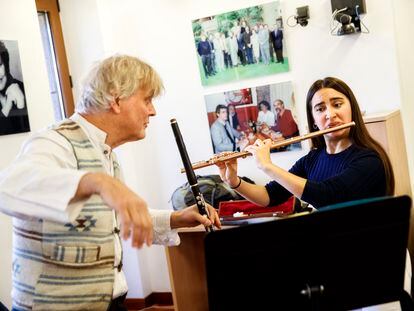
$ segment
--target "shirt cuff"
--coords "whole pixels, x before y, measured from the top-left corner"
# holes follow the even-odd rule
[[[154,229],[155,229],[160,232],[162,231],[171,230],[170,221],[171,216],[172,212],[171,210],[164,210],[150,209],[149,211],[151,215],[153,221]]]
[[[173,211],[169,210],[160,210],[150,209],[149,211],[153,222],[154,234],[154,244],[160,244],[170,246],[174,246],[179,245],[180,241],[179,236],[176,229],[171,229],[170,221],[171,215]]]

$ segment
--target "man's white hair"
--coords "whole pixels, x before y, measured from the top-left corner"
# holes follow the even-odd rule
[[[113,55],[96,64],[86,77],[84,81],[81,96],[76,107],[76,111],[82,113],[90,113],[104,111],[108,110],[112,101],[127,98],[132,95],[137,91],[141,89],[150,91],[153,97],[159,96],[163,89],[163,85],[161,79],[156,71],[148,64],[135,57],[126,55]]]

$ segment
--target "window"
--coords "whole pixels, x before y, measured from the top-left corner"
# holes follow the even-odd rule
[[[38,13],[38,17],[48,72],[50,88],[54,111],[55,120],[60,120],[71,115],[74,111],[74,103],[73,99],[71,78],[69,72],[63,38],[59,13],[59,4],[57,0],[36,0],[36,5]]]

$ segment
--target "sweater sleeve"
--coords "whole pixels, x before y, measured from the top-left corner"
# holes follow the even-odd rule
[[[353,160],[348,167],[339,174],[326,180],[319,182],[307,180],[303,194],[301,199],[311,204],[316,207],[320,207],[331,204],[371,197],[376,197],[385,195],[386,184],[384,167],[380,158],[373,152],[366,152]]]
[[[292,196],[292,193],[290,192],[281,185],[275,181],[272,181],[265,185],[267,191],[270,199],[268,206],[274,206],[285,202],[288,198]],[[301,177],[306,178],[305,164],[307,157],[307,155],[298,160],[289,171],[289,172],[293,174]]]

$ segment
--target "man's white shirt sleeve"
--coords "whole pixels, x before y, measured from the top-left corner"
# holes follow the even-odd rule
[[[80,180],[87,172],[77,170],[77,163],[70,144],[66,140],[53,130],[48,131],[32,136],[23,146],[19,154],[13,163],[0,174],[0,210],[12,216],[40,218],[54,221],[63,222],[73,221],[79,213],[82,207],[82,201],[72,204],[68,204],[76,193]]]
[[[13,216],[45,219],[60,222],[72,222],[78,215],[84,202],[69,203],[76,193],[80,180],[88,172],[77,170],[77,162],[72,147],[68,141],[54,130],[49,130],[33,135],[23,146],[15,161],[6,169],[0,173],[0,211]],[[180,241],[176,230],[171,230],[170,225],[171,210],[161,210],[149,209],[154,225],[154,244],[177,245]]]

